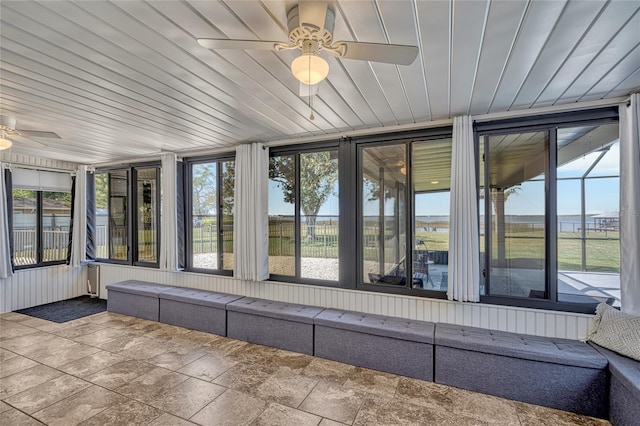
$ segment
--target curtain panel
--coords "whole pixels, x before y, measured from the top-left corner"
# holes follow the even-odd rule
[[[72,206],[70,249],[70,257],[68,257],[68,264],[73,267],[79,266],[86,261],[87,245],[87,165],[79,165],[73,181]]]
[[[640,251],[640,100],[640,94],[636,93],[631,95],[629,104],[621,105],[619,112],[620,116],[620,231],[621,254],[620,258],[621,302],[622,311],[633,314],[640,315],[640,262],[638,258]]]
[[[473,122],[470,116],[454,117],[451,175],[450,216],[450,236],[448,276],[448,288],[447,295],[449,300],[478,302],[480,297],[479,284],[480,278],[479,255],[478,197],[477,190],[475,149],[473,127]]]
[[[236,151],[234,225],[234,277],[245,280],[260,281],[265,280],[269,277],[268,262],[268,184],[269,154],[268,149],[258,142],[253,144],[238,146]]]
[[[169,271],[176,271],[178,268],[178,236],[177,223],[178,219],[177,204],[177,156],[173,153],[163,153],[161,156],[162,175],[161,180],[162,196],[161,201],[161,217],[160,248],[159,269]]]
[[[12,216],[12,196],[11,169],[5,164],[0,162],[0,278],[8,278],[13,275],[12,254],[12,228],[11,224]]]

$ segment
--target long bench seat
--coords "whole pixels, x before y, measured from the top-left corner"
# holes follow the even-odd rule
[[[506,398],[601,418],[608,418],[607,359],[587,344],[572,340],[533,336],[450,324],[438,323],[435,332],[435,382],[443,384]]]
[[[354,365],[425,380],[433,382],[433,357],[434,323],[331,309],[327,309],[314,318],[315,330],[315,356]]]
[[[136,317],[153,321],[159,321],[160,315],[160,305],[159,294],[164,291],[175,290],[179,288],[165,285],[134,280],[129,280],[106,285],[108,293],[107,307],[108,311]]]
[[[610,382],[609,391],[610,408],[609,411],[609,418],[612,424],[616,426],[630,426],[640,424],[640,362],[630,358],[618,354],[593,343],[589,343],[598,351],[608,359],[608,370]]]
[[[441,323],[434,323],[287,303],[136,281],[127,281],[107,285],[109,311],[228,336],[233,338],[392,373],[417,378],[506,398],[602,418],[610,418],[614,425],[633,425],[640,417],[640,363],[602,348],[571,340],[541,337]]]
[[[323,308],[246,297],[230,303],[226,306],[227,312],[227,336],[236,339],[310,355],[314,353],[313,345],[314,335],[313,319],[321,312]]]

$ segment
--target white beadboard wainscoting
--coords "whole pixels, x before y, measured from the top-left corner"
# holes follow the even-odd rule
[[[421,320],[450,323],[543,336],[576,339],[584,338],[588,332],[591,315],[539,310],[486,304],[453,302],[442,300],[305,285],[267,281],[263,282],[252,282],[239,280],[229,277],[183,272],[167,272],[153,269],[107,264],[100,264],[100,296],[107,297],[106,284],[132,279],[234,294],[280,301],[356,311]]]
[[[87,272],[86,267],[79,267],[73,268],[66,265],[58,265],[56,266],[42,267],[15,271],[12,277],[5,279],[0,279],[0,313],[12,311],[77,297],[87,293]]]

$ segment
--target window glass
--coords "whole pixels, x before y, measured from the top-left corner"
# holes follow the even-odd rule
[[[19,266],[28,266],[42,263],[61,262],[66,261],[68,248],[71,210],[71,193],[27,190],[17,188],[12,191],[13,201],[13,249],[14,265]]]
[[[143,168],[136,169],[137,187],[137,229],[138,243],[137,260],[141,262],[146,262],[153,263],[157,262],[158,244],[157,238],[158,234],[158,202],[157,197],[158,189],[157,168]]]
[[[128,260],[128,190],[128,172],[124,170],[109,173],[109,225],[108,229],[109,233],[110,258],[118,260]]]
[[[296,272],[295,250],[296,244],[295,219],[296,177],[295,156],[291,155],[275,156],[270,158],[269,182],[269,274],[295,276]]]
[[[545,222],[545,180],[549,141],[547,132],[535,132],[492,136],[488,136],[488,150],[485,154],[484,168],[488,168],[489,186],[490,217],[485,226],[491,237],[489,242],[490,266],[489,290],[491,295],[546,298],[545,261],[546,257],[545,246],[546,227]]]
[[[42,192],[42,262],[49,262],[66,260],[68,248],[71,213],[71,192]]]
[[[207,162],[209,163],[193,164],[192,169],[192,218],[191,222],[192,230],[192,267],[203,269],[218,269],[217,207],[217,162]]]
[[[620,172],[618,130],[618,124],[580,127],[558,130],[558,181],[557,192],[558,254],[558,275],[557,280],[558,300],[563,302],[592,304],[600,302],[606,302],[615,306],[620,305],[620,277],[619,176]]]
[[[13,197],[13,222],[14,264],[18,266],[33,265],[38,263],[37,254],[37,247],[38,243],[37,236],[37,223],[38,219],[37,212],[37,192],[31,190],[13,189],[12,193]]]
[[[406,205],[405,201],[407,168],[406,161],[406,146],[402,144],[370,147],[364,147],[361,152],[362,176],[361,175],[362,211],[362,238],[363,278],[365,283],[406,286]]]
[[[95,237],[96,241],[96,258],[105,259],[109,257],[108,244],[109,227],[108,212],[108,208],[109,178],[108,173],[94,173],[95,189],[96,226],[96,233]]]
[[[413,219],[414,239],[414,247],[412,252],[413,262],[413,287],[427,290],[446,291],[448,283],[448,265],[449,243],[451,162],[452,143],[451,138],[431,141],[418,142],[412,143],[412,158],[411,163],[412,173],[414,213]]]
[[[233,238],[234,216],[234,196],[235,174],[235,161],[226,161],[222,163],[222,217],[221,232],[223,260],[223,269],[228,270],[233,270],[234,265]]]
[[[300,209],[301,261],[301,277],[334,281],[338,281],[339,277],[338,252],[338,217],[339,213],[338,192],[338,169],[337,150],[300,154]]]

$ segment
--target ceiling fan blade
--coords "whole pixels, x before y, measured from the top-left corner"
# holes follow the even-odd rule
[[[285,44],[285,43],[277,41],[245,40],[232,39],[197,39],[198,43],[202,46],[208,49],[233,49],[256,50],[275,50],[277,46]]]
[[[413,63],[419,51],[418,47],[414,46],[387,44],[344,41],[337,41],[328,51],[335,54],[343,58],[404,65],[409,65]],[[337,53],[331,52],[335,47],[338,53]],[[339,53],[342,49],[344,54]]]
[[[9,138],[13,143],[13,147],[18,147],[22,145],[24,146],[41,148],[45,148],[49,147],[49,146],[43,143],[20,136],[11,136],[13,137]]]
[[[327,2],[321,1],[306,1],[302,0],[298,3],[299,23],[300,27],[305,24],[316,28],[321,31],[324,28],[327,11]]]
[[[21,136],[30,137],[46,138],[57,139],[61,139],[61,137],[57,134],[53,132],[40,131],[26,130],[16,129],[16,131],[20,133]]]

